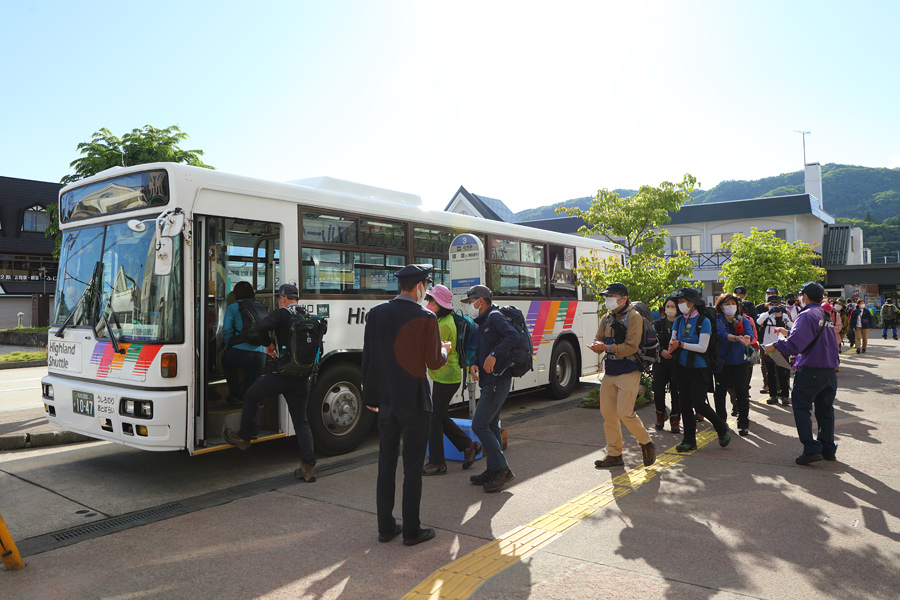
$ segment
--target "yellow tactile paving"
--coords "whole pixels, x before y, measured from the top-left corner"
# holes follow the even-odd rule
[[[586,518],[615,499],[633,491],[665,469],[678,465],[686,453],[677,453],[673,447],[657,456],[657,461],[649,467],[636,467],[614,478],[610,482],[592,489],[525,525],[517,528],[439,569],[404,596],[404,600],[465,600],[488,579],[531,554],[546,546]],[[699,449],[718,437],[712,429],[697,433],[697,445]],[[734,422],[729,420],[729,426],[733,428]]]

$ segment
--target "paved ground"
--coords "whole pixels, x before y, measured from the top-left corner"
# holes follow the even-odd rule
[[[437,529],[437,539],[413,548],[376,542],[374,494],[376,466],[370,463],[322,477],[314,484],[288,482],[235,501],[25,557],[26,569],[0,573],[0,587],[7,598],[345,598],[471,598],[490,599],[655,598],[678,599],[795,598],[894,599],[900,596],[900,469],[896,461],[900,426],[898,344],[875,339],[866,355],[844,356],[837,407],[838,461],[799,467],[792,460],[801,452],[789,408],[754,402],[750,437],[738,437],[724,450],[707,434],[708,445],[687,456],[666,452],[681,440],[670,432],[650,432],[662,457],[652,469],[640,468],[640,450],[626,432],[626,467],[601,472],[592,463],[605,454],[600,412],[563,404],[529,420],[510,420],[508,458],[518,477],[510,487],[491,496],[467,482],[469,474],[452,465],[449,475],[425,479],[422,521]],[[27,460],[39,449],[0,453],[0,460]],[[647,426],[652,422],[652,407],[638,412]]]

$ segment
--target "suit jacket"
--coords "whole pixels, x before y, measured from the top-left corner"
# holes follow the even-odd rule
[[[427,378],[427,369],[439,369],[447,360],[447,353],[442,349],[438,322],[435,314],[420,305],[408,296],[401,294],[392,300],[375,306],[368,313],[365,329],[362,362],[361,366],[364,404],[368,406],[397,406],[432,411],[431,393]]]

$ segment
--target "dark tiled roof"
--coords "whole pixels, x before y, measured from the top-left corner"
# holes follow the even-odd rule
[[[445,212],[450,207],[457,196],[462,193],[467,200],[475,207],[484,218],[511,223],[520,223],[519,218],[500,200],[469,193],[462,185],[445,208]]]
[[[35,205],[46,206],[57,202],[59,191],[64,185],[57,183],[36,181],[0,176],[0,238],[0,253],[7,254],[51,255],[55,241],[44,236],[43,232],[29,232],[21,231],[25,211]]]
[[[835,222],[833,218],[818,207],[818,201],[807,193],[796,195],[760,198],[722,202],[684,205],[680,211],[670,214],[671,218],[669,225],[676,225],[738,219],[746,219],[801,214],[812,214],[829,225]],[[576,233],[585,223],[580,217],[561,217],[522,222],[519,224],[562,233]]]

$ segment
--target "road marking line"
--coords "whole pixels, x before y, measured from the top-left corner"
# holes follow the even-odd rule
[[[524,526],[520,526],[479,548],[438,569],[402,598],[405,600],[465,600],[490,578],[559,538],[562,534],[616,499],[635,490],[661,472],[682,463],[683,455],[696,452],[678,453],[673,447],[657,456],[656,462],[648,467],[641,466],[627,471],[611,480],[584,493]],[[698,450],[718,437],[713,428],[696,433]],[[735,424],[731,419],[729,428]]]

